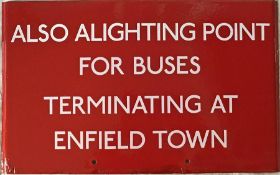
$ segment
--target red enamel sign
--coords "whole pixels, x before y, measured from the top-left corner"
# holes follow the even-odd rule
[[[99,1],[24,2],[3,2],[3,150],[2,173],[173,173],[222,172],[272,172],[279,171],[279,124],[277,32],[276,1],[241,1],[193,1],[151,1]]]

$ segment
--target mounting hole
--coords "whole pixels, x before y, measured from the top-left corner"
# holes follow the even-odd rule
[[[190,164],[190,160],[188,159],[186,159],[185,162],[185,164]]]
[[[96,160],[92,160],[91,162],[94,166],[95,164],[96,166],[97,162]]]

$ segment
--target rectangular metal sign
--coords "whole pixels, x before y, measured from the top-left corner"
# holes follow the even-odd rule
[[[278,44],[276,2],[271,0],[247,0],[243,1],[227,0],[173,0],[139,0],[133,1],[125,0],[93,1],[15,1],[3,2],[3,149],[2,172],[8,173],[170,173],[227,172],[272,172],[279,171],[279,137]]]

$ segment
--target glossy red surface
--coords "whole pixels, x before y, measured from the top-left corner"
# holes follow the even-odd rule
[[[3,2],[3,35],[4,62],[3,127],[3,147],[6,172],[14,173],[175,173],[218,172],[270,172],[279,170],[279,130],[277,70],[277,60],[276,3],[272,1],[171,1],[167,0],[155,1],[96,1],[42,2]],[[54,130],[70,130],[74,132],[90,130],[119,130],[125,133],[124,142],[127,142],[127,133],[131,130],[143,131],[148,139],[152,137],[151,130],[175,130],[215,130],[219,133],[226,129],[228,133],[228,149],[218,146],[214,149],[207,144],[205,149],[185,147],[181,149],[172,149],[168,147],[161,149],[156,148],[157,143],[155,139],[150,139],[141,150],[100,150],[96,149],[80,150],[76,147],[71,150],[54,150]],[[92,115],[83,116],[79,115],[48,115],[48,106],[42,97],[51,95],[64,96],[88,96],[117,95],[121,97],[152,94],[159,95],[183,95],[200,94],[203,102],[203,111],[198,114],[161,114],[157,113],[146,115],[140,114],[128,115],[121,112],[117,115],[109,116],[103,115],[98,111]],[[189,42],[180,40],[176,42],[168,38],[166,42],[150,41],[152,42],[131,40],[119,42],[73,42],[80,23],[85,23],[89,27],[89,23],[101,24],[114,22],[134,24],[138,22],[165,22],[169,24],[191,22],[197,25],[197,40]],[[200,57],[201,72],[197,75],[152,75],[136,76],[132,74],[133,63],[132,56],[149,55],[157,61],[159,56],[196,55]],[[272,23],[265,41],[257,40],[253,42],[246,38],[242,41],[234,41],[222,42],[211,36],[207,42],[202,40],[201,24],[205,22],[217,24],[223,22],[231,23],[240,22],[247,24],[258,22]],[[23,26],[30,24],[33,37],[38,37],[37,27],[41,24],[53,25],[57,23],[65,24],[69,30],[69,37],[65,42],[57,43],[51,41],[44,43],[34,43],[10,42],[17,23]],[[123,58],[123,67],[127,75],[104,76],[100,77],[94,76],[88,72],[83,76],[79,76],[79,56],[119,56]],[[236,101],[233,114],[209,113],[211,106],[209,99],[213,99],[216,94],[238,94],[240,98]],[[96,164],[91,162],[96,159]]]

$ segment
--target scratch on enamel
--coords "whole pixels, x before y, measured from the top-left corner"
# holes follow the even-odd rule
[[[1,171],[3,175],[11,174],[15,174],[16,172],[15,168],[13,167],[11,167],[9,166],[7,158],[4,158],[1,162]]]

